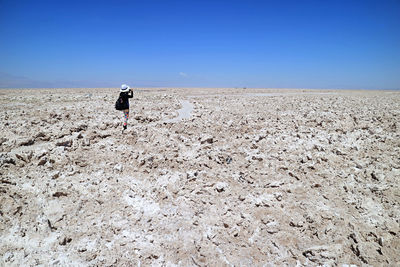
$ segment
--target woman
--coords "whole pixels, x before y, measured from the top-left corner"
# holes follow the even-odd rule
[[[125,84],[124,83],[121,87],[120,92],[120,98],[122,101],[122,110],[124,115],[124,119],[123,130],[126,130],[129,116],[129,98],[132,98],[133,96],[133,92],[129,86]]]

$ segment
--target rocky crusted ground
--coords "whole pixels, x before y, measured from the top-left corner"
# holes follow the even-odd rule
[[[173,89],[163,90],[147,89],[137,90],[131,102],[131,115],[128,130],[122,134],[122,116],[113,106],[118,94],[118,89],[65,89],[61,90],[0,90],[1,123],[0,151],[0,265],[9,266],[48,265],[113,266],[222,266],[317,265],[398,266],[400,262],[400,124],[400,92],[220,89]],[[182,99],[194,105],[190,118],[174,121]]]

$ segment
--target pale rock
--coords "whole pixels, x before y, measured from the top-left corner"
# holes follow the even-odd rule
[[[206,143],[210,144],[214,142],[214,137],[211,135],[203,135],[200,140],[201,145],[202,144],[206,144]]]
[[[123,168],[123,165],[119,163],[115,165],[113,169],[116,171],[121,172],[122,172]]]
[[[59,146],[61,147],[55,147],[52,151],[53,154],[56,155],[63,155],[67,152],[66,151],[64,146]]]
[[[22,146],[30,146],[34,144],[35,142],[36,141],[32,138],[26,138],[28,139],[24,139],[18,142],[20,143],[17,145]]]
[[[35,158],[38,159],[42,158],[43,156],[48,155],[49,151],[46,149],[42,149],[38,151],[35,151]]]
[[[304,226],[304,222],[301,220],[294,220],[292,219],[289,224],[290,226],[300,228]]]
[[[274,234],[280,231],[280,227],[278,222],[274,221],[270,221],[265,224],[266,228],[266,231],[270,234]]]
[[[48,158],[45,156],[46,157],[42,157],[40,158],[38,163],[37,164],[38,166],[42,166],[46,164],[48,162]]]
[[[50,177],[53,179],[55,179],[59,178],[60,174],[60,171],[54,171],[50,173]]]
[[[16,163],[16,162],[13,156],[7,153],[0,153],[0,164],[1,166],[5,164],[11,164],[15,165]]]
[[[187,171],[186,173],[186,177],[189,181],[193,181],[197,179],[199,173],[196,171]]]
[[[281,201],[283,196],[282,197],[282,193],[278,192],[276,192],[275,191],[274,196],[277,201]]]
[[[268,194],[264,194],[258,197],[257,197],[253,200],[255,205],[258,207],[261,206],[268,207],[272,207],[275,200],[275,199],[274,195]]]
[[[266,185],[265,187],[275,188],[279,187],[285,183],[281,181],[273,181],[275,182],[271,182],[267,184]]]
[[[69,147],[71,147],[73,143],[73,141],[69,139],[65,140],[64,140],[57,142],[56,141],[56,146]]]
[[[215,187],[216,191],[220,193],[221,192],[225,191],[228,186],[228,184],[224,182],[219,182],[215,184]]]
[[[7,142],[9,140],[7,138],[1,137],[0,140],[0,146]]]

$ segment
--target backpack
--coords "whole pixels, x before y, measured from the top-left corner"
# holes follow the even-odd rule
[[[123,110],[123,101],[122,97],[119,97],[116,102],[115,105],[115,109],[118,110]]]

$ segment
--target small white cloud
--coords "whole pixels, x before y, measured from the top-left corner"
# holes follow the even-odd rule
[[[183,72],[179,72],[180,77],[181,76],[186,77],[189,76],[187,74]]]

